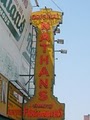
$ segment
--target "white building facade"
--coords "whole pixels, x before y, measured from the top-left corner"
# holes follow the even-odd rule
[[[30,77],[22,76],[19,75],[29,75],[30,71],[30,60],[31,56],[30,51],[31,53],[32,39],[33,34],[32,31],[32,27],[30,24],[30,15],[32,11],[32,6],[29,0],[0,0],[0,73],[4,75],[8,80],[13,81],[18,80],[22,85],[28,92],[28,86],[25,84],[28,82],[28,78]],[[33,49],[35,46],[34,44]],[[33,57],[32,59],[34,59]]]

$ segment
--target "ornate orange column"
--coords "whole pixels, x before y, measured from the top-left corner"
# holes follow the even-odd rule
[[[55,26],[56,28],[58,24],[62,23],[62,14],[61,12],[53,11],[50,9],[46,9],[42,9],[42,10],[38,12],[33,12],[31,18],[32,24],[37,28],[37,32],[36,49],[36,54],[35,71],[35,92],[34,97],[29,100],[24,106],[24,116],[25,120],[40,120],[38,119],[46,120],[59,120],[64,119],[64,115],[65,111],[64,112],[65,106],[65,104],[63,103],[59,103],[53,95],[53,91],[54,75],[54,32]]]

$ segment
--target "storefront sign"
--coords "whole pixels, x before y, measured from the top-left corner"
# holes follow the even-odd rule
[[[8,81],[1,73],[0,75],[0,114],[6,116],[7,116],[7,97],[8,85]]]
[[[27,28],[29,25],[29,21],[28,14],[30,14],[32,10],[32,8],[29,0],[19,0],[21,1],[17,0],[0,0],[0,23],[2,23],[3,25],[3,23],[7,25],[4,25],[5,29],[7,30],[9,34],[11,39],[14,40],[14,41],[19,48],[20,49],[22,43],[25,36],[26,31],[27,33]]]
[[[0,15],[3,20],[13,35],[16,39],[18,41],[19,40],[24,29],[26,20],[25,19],[24,14],[22,18],[22,16],[20,12],[21,11],[18,11],[16,5],[11,1],[13,0],[1,0],[0,13]],[[21,9],[23,8],[20,8],[18,9],[22,11]]]
[[[12,101],[8,100],[8,117],[13,118],[15,120],[21,120],[22,118],[22,107],[20,107],[13,103]]]
[[[62,22],[62,13],[60,12],[53,11],[50,9],[42,9],[41,11],[32,13],[31,20],[32,20],[32,24],[36,27],[37,27],[38,32],[37,37],[36,55],[35,72],[35,96],[26,103],[24,107],[24,116],[25,120],[30,120],[28,119],[36,120],[40,118],[43,120],[43,119],[56,120],[64,119],[64,110],[65,104],[61,103],[59,103],[53,95],[53,91],[54,75],[54,45],[53,36],[54,38],[53,28],[57,26],[58,24]]]
[[[9,86],[8,89],[9,87],[8,100],[8,117],[12,118],[16,120],[21,120],[22,118],[22,107],[23,99],[23,95],[13,84],[9,82]]]

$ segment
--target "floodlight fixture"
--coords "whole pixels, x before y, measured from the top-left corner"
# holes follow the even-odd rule
[[[56,42],[59,44],[64,44],[64,40],[62,39],[58,39],[56,40],[53,41]]]
[[[61,52],[63,54],[67,54],[67,50],[63,49],[59,50],[55,50],[55,52]]]
[[[60,28],[57,28],[55,32],[58,33],[60,33]]]

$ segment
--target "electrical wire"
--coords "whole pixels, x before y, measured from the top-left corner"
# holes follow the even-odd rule
[[[60,9],[58,10],[62,11],[62,9],[52,0],[51,1]]]

